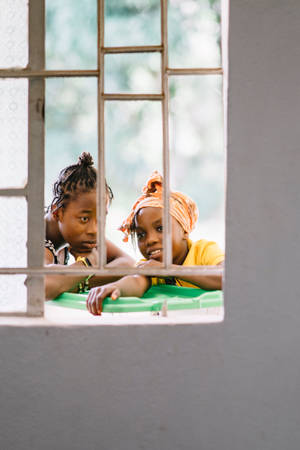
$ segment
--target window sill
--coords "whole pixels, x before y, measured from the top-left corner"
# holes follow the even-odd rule
[[[87,311],[69,309],[45,303],[45,315],[43,318],[21,317],[5,316],[7,317],[0,317],[0,326],[34,327],[65,326],[98,326],[145,325],[169,325],[186,324],[215,323],[222,322],[224,318],[224,311],[223,307],[209,308],[201,310],[171,311],[167,311],[167,317],[163,317],[161,312],[157,315],[150,312],[126,313],[104,313],[100,316],[93,316]]]

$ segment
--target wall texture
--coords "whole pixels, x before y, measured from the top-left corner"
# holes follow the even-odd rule
[[[300,290],[299,283],[300,201],[298,175],[300,171],[300,45],[300,0],[231,0],[229,54],[228,147],[226,301],[226,318],[223,324],[207,325],[92,327],[0,327],[0,379],[1,399],[0,422],[0,448],[5,450],[52,449],[175,450],[298,450],[300,445]]]

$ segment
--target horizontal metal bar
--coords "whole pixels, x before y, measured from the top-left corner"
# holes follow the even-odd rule
[[[95,77],[99,76],[99,72],[97,69],[93,70],[39,70],[41,71],[25,69],[23,70],[10,69],[6,70],[2,69],[0,72],[0,78],[40,78],[63,77]]]
[[[113,268],[95,269],[91,268],[73,269],[67,266],[62,268],[58,267],[32,268],[0,268],[0,275],[26,274],[29,275],[52,275],[56,274],[67,275],[74,275],[79,276],[85,274],[92,274],[102,276],[120,276],[138,274],[153,276],[159,276],[158,273],[163,276],[175,276],[203,274],[208,275],[214,275],[223,273],[223,266],[183,266],[180,268],[162,268],[158,269],[150,268]]]
[[[158,52],[162,52],[164,46],[160,45],[153,45],[151,46],[133,46],[113,47],[103,47],[101,51],[105,54],[112,54],[131,53],[141,53]]]
[[[0,196],[11,196],[13,197],[26,196],[28,191],[27,190],[26,186],[25,188],[12,188],[0,189]]]
[[[17,311],[16,312],[12,311],[2,312],[0,310],[0,317],[32,317],[27,312],[23,312]],[[34,317],[36,317],[35,315]]]
[[[191,75],[221,75],[223,74],[223,70],[220,66],[219,68],[168,68],[166,69],[166,73],[170,76]]]
[[[120,101],[131,101],[148,100],[152,100],[159,101],[163,100],[164,96],[161,94],[124,94],[118,93],[114,94],[112,93],[108,93],[106,94],[102,94],[104,98],[104,100],[115,101],[115,100]]]
[[[36,71],[38,70],[20,69],[0,69],[0,78],[40,78],[63,77],[95,77],[99,76],[100,71],[98,69],[90,70],[44,70]],[[169,76],[192,75],[223,75],[223,68],[167,68],[166,72]],[[125,53],[125,51],[118,52],[108,48],[106,49],[110,50],[106,52],[107,54],[120,53]],[[133,50],[126,53],[133,53]],[[155,95],[153,94],[143,94],[146,95]],[[114,95],[122,95],[120,94],[111,94]],[[158,45],[157,48],[161,48]]]

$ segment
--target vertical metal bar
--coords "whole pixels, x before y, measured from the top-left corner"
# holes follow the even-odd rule
[[[221,63],[223,75],[223,118],[224,116],[223,123],[224,123],[223,128],[224,146],[226,157],[226,165],[227,163],[227,111],[228,103],[227,105],[228,91],[228,38],[229,4],[229,0],[223,0],[221,3]],[[225,167],[225,172],[227,175],[227,171]]]
[[[223,90],[222,94],[223,102],[223,136],[224,142],[223,146],[225,153],[225,183],[224,187],[225,191],[225,242],[227,242],[226,233],[226,227],[228,219],[227,206],[227,198],[228,193],[227,188],[227,178],[228,170],[227,172],[228,150],[228,43],[229,9],[229,0],[223,0],[221,3],[221,40],[222,44],[221,61],[221,66],[223,70],[223,75],[222,79],[223,85]],[[223,287],[225,282],[225,276],[227,264],[226,263],[227,259],[225,257],[225,263],[224,270],[222,274],[222,281]],[[227,298],[225,296],[224,301],[224,305],[226,305]],[[228,292],[225,290],[224,295]]]
[[[223,70],[224,68],[224,62],[226,65],[227,56],[228,56],[227,52],[228,44],[228,24],[229,4],[229,0],[223,0],[221,1],[220,24],[220,35],[221,33],[220,40],[220,66]]]
[[[28,193],[27,197],[28,203],[28,233],[27,237],[28,257],[28,268],[38,268],[43,266],[44,246],[44,182],[44,79],[29,79],[28,131]],[[45,7],[44,0],[29,0],[29,67],[33,70],[43,70],[45,65]],[[44,311],[44,276],[31,275],[27,279],[27,314],[34,316],[42,316]]]
[[[99,261],[100,269],[103,269],[107,259],[106,254],[105,228],[106,208],[105,168],[105,142],[104,131],[105,133],[104,117],[105,113],[104,108],[104,53],[103,49],[104,45],[104,0],[98,0],[97,6],[98,6],[97,12],[98,36],[98,184],[97,182],[98,190],[98,217],[101,217],[98,221],[98,241]]]
[[[169,212],[170,184],[170,169],[169,165],[170,161],[169,150],[169,98],[168,75],[167,71],[168,67],[168,31],[167,27],[168,11],[168,0],[161,0],[161,42],[163,50],[162,49],[161,68],[161,80],[163,97],[162,104],[163,151],[163,166],[164,184],[163,197],[164,201],[163,232],[164,256],[164,267],[166,268],[172,264],[171,225],[171,218]]]

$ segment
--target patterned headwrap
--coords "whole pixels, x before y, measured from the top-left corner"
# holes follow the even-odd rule
[[[135,216],[139,210],[145,207],[154,207],[163,208],[163,186],[162,188],[163,181],[162,176],[156,171],[154,171],[145,185],[142,190],[142,194],[134,204],[128,217],[123,222],[119,229],[125,234],[123,241],[128,242],[128,237],[131,233],[133,221]],[[193,230],[198,218],[198,210],[194,201],[186,195],[180,192],[172,191],[170,194],[170,213],[181,225],[185,232],[189,233]]]

